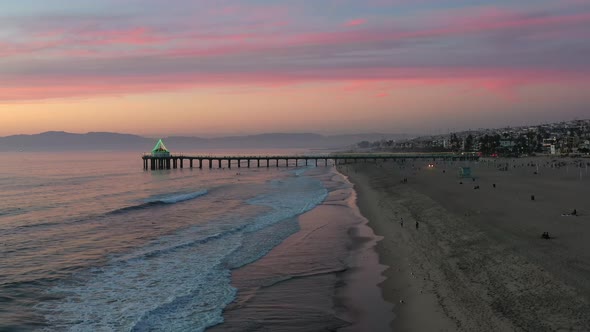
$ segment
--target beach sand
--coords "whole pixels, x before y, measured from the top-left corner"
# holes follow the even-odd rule
[[[463,162],[438,162],[431,168],[423,161],[348,164],[337,167],[354,183],[360,210],[376,234],[384,238],[377,245],[380,263],[389,267],[384,273],[386,280],[380,284],[384,298],[394,305],[392,331],[509,331],[516,330],[539,331],[590,331],[590,175],[587,169],[577,167],[571,159],[568,166],[550,168],[551,159],[536,159],[492,160],[472,163],[473,178],[459,179],[457,172],[458,166],[468,166]],[[577,209],[579,216],[561,216]],[[552,238],[548,240],[540,238],[543,232],[548,232]],[[508,162],[508,171],[498,170]]]

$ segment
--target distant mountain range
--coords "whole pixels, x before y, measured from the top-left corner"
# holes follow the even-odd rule
[[[348,147],[362,141],[375,141],[383,139],[392,140],[407,139],[412,137],[404,134],[384,134],[378,133],[328,136],[310,133],[271,133],[267,134],[213,138],[178,136],[165,137],[164,142],[172,152],[187,152],[208,149],[300,148],[311,149],[335,149]],[[77,150],[134,151],[149,152],[157,140],[136,135],[104,132],[92,132],[85,134],[79,134],[55,131],[31,135],[16,135],[4,137],[0,137],[0,151],[73,151]]]

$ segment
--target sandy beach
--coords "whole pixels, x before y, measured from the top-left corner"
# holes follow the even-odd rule
[[[380,284],[384,298],[394,304],[392,331],[511,331],[515,330],[538,331],[590,331],[590,210],[589,206],[590,176],[586,167],[581,167],[573,160],[553,160],[546,158],[508,160],[484,160],[468,165],[462,162],[437,162],[430,168],[427,161],[347,164],[339,166],[339,170],[348,176],[357,191],[359,208],[376,234],[384,238],[377,245],[380,263],[389,267],[384,273],[386,280]],[[471,166],[473,177],[459,178],[457,172],[458,166]],[[549,232],[551,239],[541,239],[542,232]],[[575,208],[579,216],[568,216]],[[556,164],[563,161],[569,163],[558,168]]]

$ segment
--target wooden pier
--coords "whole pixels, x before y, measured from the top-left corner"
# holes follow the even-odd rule
[[[226,168],[230,169],[233,167],[241,168],[260,167],[290,167],[307,166],[311,165],[320,166],[336,165],[341,164],[372,161],[373,162],[393,160],[451,160],[455,161],[470,160],[478,160],[479,156],[474,155],[446,154],[420,154],[341,154],[319,155],[293,155],[289,156],[285,155],[269,156],[197,156],[171,155],[163,157],[148,155],[142,157],[144,170],[158,170],[192,168]]]

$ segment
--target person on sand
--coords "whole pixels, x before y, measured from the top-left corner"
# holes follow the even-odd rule
[[[577,211],[575,208],[571,214],[573,216],[577,216]]]
[[[402,217],[400,223],[401,227],[403,227],[404,223],[403,219]]]
[[[415,225],[416,227],[417,230],[419,227],[419,223],[417,220]]]

